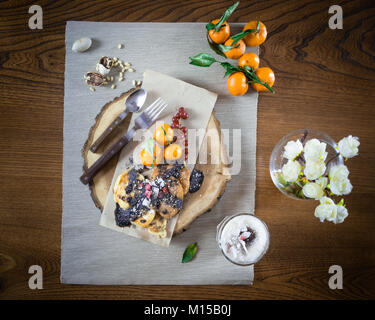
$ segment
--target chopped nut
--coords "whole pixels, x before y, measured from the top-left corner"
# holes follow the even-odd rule
[[[136,71],[132,68],[131,68],[127,71],[132,72]]]
[[[104,56],[99,60],[99,64],[101,64],[107,68],[110,69],[115,61],[114,59],[109,57]]]
[[[114,82],[112,81],[114,81],[114,77],[112,75],[110,78],[110,81]]]
[[[121,77],[120,76],[119,81],[123,81],[125,79]]]
[[[133,86],[136,86],[136,80],[133,80],[132,82]]]
[[[122,44],[118,44],[118,48],[121,49],[123,48],[123,45]]]
[[[131,66],[131,63],[127,62],[124,63],[126,67],[127,65],[128,67]]]
[[[95,91],[95,88],[91,87],[90,86],[90,91],[94,91],[93,92]]]
[[[116,85],[114,84],[110,87],[113,89],[117,88],[116,87]]]
[[[103,75],[107,75],[110,71],[111,68],[115,66],[115,63],[113,59],[109,57],[103,56],[99,61],[96,66],[96,70],[101,74]]]
[[[127,69],[126,68],[122,68],[121,72],[122,71],[123,74]]]

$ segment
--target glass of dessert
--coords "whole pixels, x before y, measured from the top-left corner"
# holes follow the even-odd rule
[[[249,266],[259,262],[268,250],[270,238],[268,229],[265,223],[261,219],[251,214],[241,213],[236,215],[225,217],[217,227],[217,242],[225,258],[236,265],[245,266]]]

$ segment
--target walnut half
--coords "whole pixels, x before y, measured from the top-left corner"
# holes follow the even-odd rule
[[[105,80],[104,76],[99,73],[93,72],[88,72],[85,76],[86,81],[88,85],[93,86],[98,86],[102,85],[105,81]]]

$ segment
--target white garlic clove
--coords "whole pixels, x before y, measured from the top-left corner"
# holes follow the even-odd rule
[[[89,38],[84,37],[84,38],[79,39],[74,42],[72,48],[73,51],[76,52],[83,52],[87,50],[91,47],[92,43],[92,40]]]

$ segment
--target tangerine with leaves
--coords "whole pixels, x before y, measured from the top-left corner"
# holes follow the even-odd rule
[[[247,78],[244,73],[240,72],[235,72],[230,75],[227,80],[227,86],[228,90],[232,95],[237,96],[241,96],[245,94],[248,90],[248,82]]]
[[[174,135],[173,130],[170,125],[166,124],[162,124],[155,129],[154,136],[155,141],[161,145],[167,145],[173,142],[173,136]]]
[[[230,29],[229,24],[225,21],[222,25],[218,31],[217,31],[214,29],[209,30],[208,34],[209,34],[210,39],[215,43],[217,44],[221,44],[223,43],[229,38],[230,34]],[[220,19],[216,19],[210,22],[213,24],[216,25],[220,21]]]
[[[271,68],[265,67],[264,67],[257,69],[255,72],[259,80],[260,80],[268,84],[270,88],[271,87],[272,87],[275,81],[275,77],[274,73]],[[257,83],[252,83],[252,85],[253,89],[259,92],[264,91],[268,91],[268,90],[264,85]]]
[[[244,40],[247,46],[253,47],[261,45],[266,39],[267,37],[267,31],[266,26],[260,21],[256,20],[248,22],[243,29],[243,31],[244,31],[248,29],[257,29],[258,24],[259,22],[259,30],[254,32],[252,32],[244,37]]]
[[[143,148],[141,151],[140,155],[142,164],[146,166],[150,166],[153,167],[159,164],[161,161],[163,157],[162,151],[159,145],[154,142],[152,147],[153,151],[152,154],[147,148]]]
[[[241,56],[238,61],[238,66],[241,67],[247,66],[253,69],[254,70],[256,70],[259,66],[260,61],[258,55],[254,54],[256,53],[248,52]]]
[[[241,57],[245,52],[246,48],[246,46],[245,42],[241,39],[235,45],[234,43],[234,48],[233,48],[229,50],[224,53],[227,58],[232,59],[237,59]],[[225,43],[224,45],[227,46],[232,46],[232,44],[234,41],[233,39],[229,38]]]

